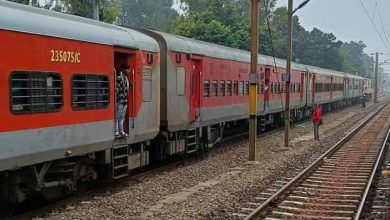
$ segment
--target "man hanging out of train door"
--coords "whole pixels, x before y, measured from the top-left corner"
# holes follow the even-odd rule
[[[124,122],[126,115],[128,101],[128,97],[129,87],[130,89],[129,81],[127,76],[130,72],[130,68],[127,64],[123,64],[119,73],[120,74],[116,74],[116,114],[115,131],[115,135],[116,137],[125,136],[129,136],[125,132],[123,128]]]

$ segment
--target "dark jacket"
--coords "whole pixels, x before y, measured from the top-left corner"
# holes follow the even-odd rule
[[[129,82],[127,76],[121,71],[116,77],[116,89],[117,95],[116,93],[117,102],[123,104],[127,104],[128,100],[129,84]]]

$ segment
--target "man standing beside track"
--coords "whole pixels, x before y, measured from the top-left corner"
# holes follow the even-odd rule
[[[314,138],[315,140],[319,140],[319,127],[322,123],[322,118],[321,120],[322,114],[322,110],[320,105],[315,104],[313,113],[312,120],[314,128]]]
[[[115,132],[115,136],[128,136],[125,132],[123,128],[124,121],[126,116],[128,100],[128,96],[129,88],[130,88],[128,79],[127,75],[130,71],[130,67],[126,64],[123,64],[121,68],[120,74],[116,74],[116,113]]]

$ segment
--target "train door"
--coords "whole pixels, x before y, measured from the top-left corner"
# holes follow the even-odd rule
[[[312,102],[314,105],[315,101],[316,91],[315,92],[316,86],[316,76],[314,73],[312,76],[312,79],[313,77],[311,86],[312,94]]]
[[[331,81],[330,86],[329,90],[330,88],[330,100],[333,100],[333,89],[334,77],[331,77],[330,79]]]
[[[314,81],[315,75],[308,72],[306,72],[307,76],[306,82],[307,80],[306,87],[306,104],[309,106],[313,104],[314,104],[314,94],[315,96],[314,87]]]
[[[202,66],[202,61],[201,57],[194,57],[193,55],[192,61],[191,82],[190,106],[190,121],[193,122],[200,118],[201,114],[201,106],[202,102],[201,97],[202,99],[201,90]]]
[[[343,96],[345,100],[347,97],[347,82],[345,77],[344,76],[343,83]]]
[[[129,83],[128,86],[129,86],[126,109],[124,113],[124,124],[123,126],[124,132],[130,135],[132,134],[132,129],[134,129],[135,107],[135,87],[136,89],[135,80],[136,60],[135,52],[131,50],[127,49],[119,48],[115,48],[114,61],[114,73],[113,83],[116,88],[116,77],[121,71],[123,65],[126,65],[130,67],[128,72],[125,74]],[[119,106],[117,101],[117,97],[116,89],[114,89],[115,93],[114,99],[115,107],[115,118],[117,118],[119,113]]]
[[[265,79],[264,96],[264,109],[268,108],[269,103],[270,99],[270,85],[271,69],[269,68],[265,68]]]
[[[299,87],[300,96],[300,100],[301,106],[305,103],[303,103],[304,101],[303,98],[304,100],[303,93],[304,95],[304,91],[303,87],[304,89],[305,79],[305,72],[301,72],[301,79]]]

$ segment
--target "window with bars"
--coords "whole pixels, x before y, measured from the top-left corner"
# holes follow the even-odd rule
[[[28,114],[33,113],[54,112],[59,111],[63,105],[63,88],[62,79],[59,73],[42,72],[17,71],[11,73],[10,83],[11,93],[11,111],[15,114]]]
[[[245,95],[249,95],[249,83],[247,80],[245,83]]]
[[[228,96],[232,96],[233,94],[232,81],[227,81],[227,94]]]
[[[225,82],[225,81],[220,81],[219,84],[220,82],[219,91],[220,96],[225,96],[226,89]]]
[[[239,94],[240,96],[244,95],[244,83],[245,82],[241,81],[239,83]]]
[[[72,77],[72,108],[75,110],[79,110],[100,109],[105,108],[109,105],[110,99],[109,89],[110,87],[109,79],[107,75],[85,74],[74,74]]]
[[[260,85],[260,93],[263,94],[264,94],[264,91],[265,85],[266,84],[262,83]]]
[[[214,97],[218,95],[218,81],[214,80],[211,82],[210,96],[214,96]]]
[[[237,95],[239,94],[239,88],[238,83],[239,85],[238,81],[235,81],[234,84],[234,94]]]
[[[208,80],[204,80],[203,85],[203,97],[209,97],[210,95],[210,81]]]

